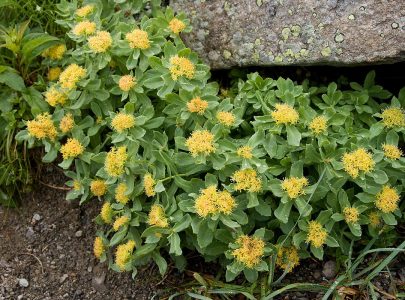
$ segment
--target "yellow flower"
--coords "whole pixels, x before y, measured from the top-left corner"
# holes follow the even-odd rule
[[[56,139],[57,133],[57,132],[54,124],[51,118],[51,117],[52,116],[47,113],[42,113],[44,114],[37,115],[34,120],[28,121],[27,124],[27,128],[30,136],[34,136],[36,138],[41,139],[48,138],[52,140]]]
[[[287,272],[291,272],[298,264],[299,266],[299,257],[297,249],[293,246],[289,247],[283,247],[277,246],[277,256],[276,265],[278,266]]]
[[[214,135],[207,130],[196,130],[192,132],[191,136],[187,139],[185,143],[193,157],[197,157],[199,155],[208,155],[211,153],[215,152],[214,139]]]
[[[148,197],[152,197],[156,194],[154,188],[155,190],[155,185],[156,183],[151,174],[148,173],[144,175],[143,181],[145,192],[145,193]]]
[[[136,84],[136,78],[131,75],[123,75],[119,80],[119,87],[122,91],[127,92],[131,90]]]
[[[275,109],[271,114],[272,118],[274,119],[277,125],[284,124],[295,124],[297,123],[299,119],[299,115],[297,111],[291,106],[287,104],[277,104],[275,105]]]
[[[381,220],[379,215],[378,212],[370,212],[368,216],[369,220],[370,226],[374,228],[379,227],[381,223]]]
[[[169,225],[167,217],[165,216],[165,212],[162,206],[156,204],[152,205],[152,206],[148,216],[148,221],[147,221],[149,225],[164,228],[168,227]]]
[[[291,177],[283,180],[281,184],[282,189],[288,193],[289,198],[294,199],[299,197],[300,196],[305,194],[304,187],[308,186],[308,180],[304,177],[299,178],[295,177]]]
[[[113,147],[107,154],[107,156],[105,160],[105,169],[108,175],[113,177],[117,177],[123,174],[124,172],[125,163],[127,158],[126,147],[122,146],[117,148]]]
[[[216,116],[217,120],[222,124],[226,126],[232,126],[235,122],[236,118],[234,114],[230,112],[220,111],[216,114]]]
[[[92,194],[99,197],[105,195],[107,191],[107,185],[105,181],[100,179],[96,179],[98,180],[93,180],[90,185],[90,189],[92,193]]]
[[[62,59],[64,54],[66,51],[66,45],[64,44],[59,44],[49,48],[42,53],[42,56],[46,58],[46,57],[51,59],[54,60],[58,60]]]
[[[318,221],[310,221],[308,227],[308,232],[306,242],[309,243],[316,248],[318,248],[322,247],[322,245],[326,243],[326,241],[328,234],[327,232]]]
[[[50,89],[45,92],[45,99],[47,103],[53,107],[54,107],[59,104],[63,106],[65,103],[67,99],[67,95],[63,92],[62,92],[57,89],[58,88],[52,87]]]
[[[170,68],[169,68],[171,75],[172,79],[176,81],[179,77],[184,76],[189,79],[193,79],[195,72],[195,67],[193,63],[188,59],[184,57],[180,57],[176,55],[170,58]]]
[[[111,122],[111,127],[112,125],[113,129],[119,133],[123,132],[123,131],[132,127],[135,125],[135,118],[133,115],[121,112],[117,114],[114,117]]]
[[[187,103],[187,105],[188,111],[194,113],[200,114],[200,115],[204,114],[204,113],[208,107],[208,102],[204,100],[203,101],[200,97],[196,97],[192,99]]]
[[[59,78],[59,82],[62,88],[70,89],[74,89],[76,86],[77,82],[84,78],[86,75],[86,70],[76,64],[71,64],[61,73]]]
[[[148,34],[147,32],[139,29],[135,29],[131,32],[127,33],[125,37],[129,44],[131,49],[139,49],[144,50],[150,48],[150,43],[149,39]]]
[[[113,211],[109,202],[105,202],[102,207],[101,209],[100,216],[103,221],[107,224],[111,224],[112,222]]]
[[[104,245],[101,237],[96,237],[94,241],[93,250],[94,254],[96,258],[100,259],[100,258],[104,252]]]
[[[399,159],[402,155],[403,154],[402,152],[397,146],[388,144],[384,144],[382,145],[384,152],[384,154],[387,158],[395,160]]]
[[[252,268],[258,264],[259,264],[264,253],[264,248],[265,244],[263,240],[259,238],[254,236],[250,237],[246,235],[242,235],[237,238],[236,242],[239,247],[231,252],[235,259],[244,265],[248,268]]]
[[[118,218],[117,218],[114,223],[113,226],[114,231],[118,231],[121,227],[126,225],[127,223],[128,225],[129,219],[127,216],[122,216]]]
[[[91,50],[96,53],[103,53],[105,52],[111,47],[112,43],[112,38],[109,32],[105,31],[98,31],[95,35],[88,38],[88,43]]]
[[[65,144],[61,146],[60,151],[63,157],[63,159],[68,159],[77,157],[83,153],[85,149],[84,147],[77,139],[73,138],[69,138]]]
[[[89,35],[93,34],[96,30],[96,23],[85,20],[85,21],[80,22],[74,26],[73,31],[72,29],[73,34],[77,35],[78,36],[85,35]]]
[[[247,159],[251,159],[253,156],[252,151],[252,147],[248,146],[243,146],[238,148],[236,153],[237,153],[238,156]]]
[[[385,109],[382,113],[383,124],[387,127],[389,128],[396,127],[401,127],[405,126],[405,114],[401,108],[394,107],[390,107],[390,108]]]
[[[346,223],[354,223],[358,222],[359,216],[359,212],[357,208],[353,207],[346,207],[343,209],[343,213]]]
[[[80,181],[76,180],[74,180],[73,183],[73,189],[76,191],[80,191],[81,187],[81,185]]]
[[[387,185],[384,185],[382,189],[376,196],[376,200],[375,204],[378,209],[385,213],[391,213],[395,211],[398,207],[398,202],[399,204],[400,197],[396,190],[392,188]]]
[[[62,132],[62,133],[66,133],[70,131],[74,126],[74,121],[73,117],[71,113],[68,113],[61,119],[60,123],[59,128]]]
[[[198,197],[195,202],[194,206],[197,214],[202,217],[206,217],[210,214],[215,214],[222,213],[228,215],[231,213],[236,206],[236,201],[229,192],[225,190],[218,192],[215,185],[211,185],[205,189],[203,189]]]
[[[115,263],[119,268],[121,271],[125,270],[125,265],[127,264],[131,257],[133,251],[135,247],[135,241],[131,240],[130,239],[127,243],[119,245],[116,250],[116,256]]]
[[[313,133],[317,135],[322,133],[326,131],[327,129],[327,121],[326,117],[322,116],[318,116],[313,119],[309,125],[309,127],[312,131]]]
[[[54,81],[58,80],[59,76],[61,72],[61,68],[57,67],[52,67],[54,68],[50,68],[48,71],[47,77],[49,81]]]
[[[178,34],[186,28],[186,26],[184,22],[176,18],[173,18],[169,23],[169,27],[170,29],[173,33]]]
[[[262,189],[262,184],[261,180],[258,176],[256,171],[252,169],[245,169],[243,170],[239,170],[234,173],[231,179],[236,183],[235,186],[235,190],[239,191],[243,190],[251,192],[258,192]]]
[[[76,10],[76,15],[83,18],[84,17],[88,16],[90,14],[94,11],[94,5],[86,5]]]
[[[127,187],[125,183],[119,183],[115,190],[115,198],[117,201],[118,202],[125,205],[129,200],[129,196],[126,194],[127,190]]]
[[[359,171],[363,171],[367,173],[373,170],[375,163],[373,160],[372,155],[363,148],[360,148],[350,153],[345,153],[342,159],[345,171],[352,177],[355,178],[359,175]]]

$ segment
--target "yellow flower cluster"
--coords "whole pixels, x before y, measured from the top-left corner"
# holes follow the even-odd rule
[[[283,247],[277,246],[277,256],[276,265],[278,266],[287,272],[291,272],[298,264],[299,266],[299,257],[297,249],[293,246],[289,247]]]
[[[73,30],[71,31],[77,36],[86,35],[90,35],[94,33],[96,30],[96,23],[85,20],[85,21],[80,22],[74,26]]]
[[[111,224],[112,222],[113,211],[111,206],[109,202],[105,202],[102,207],[101,209],[100,216],[103,221],[107,224]]]
[[[173,33],[178,34],[186,28],[186,26],[184,22],[176,18],[173,18],[169,23],[169,27],[170,29]]]
[[[260,261],[264,253],[264,248],[265,244],[263,240],[257,237],[250,237],[246,235],[242,235],[237,238],[236,242],[239,246],[237,249],[233,250],[232,254],[236,259],[238,261],[243,264],[248,268],[252,268],[257,265]]]
[[[64,54],[66,51],[66,45],[64,44],[59,44],[54,46],[53,46],[44,51],[42,54],[43,57],[52,59],[53,60],[60,60],[62,59]]]
[[[345,171],[352,177],[355,178],[359,175],[359,171],[369,172],[373,170],[375,163],[372,158],[372,154],[368,153],[364,148],[360,148],[350,153],[345,153],[342,159]]]
[[[86,75],[86,70],[76,64],[71,64],[60,74],[59,78],[59,82],[62,88],[70,89],[74,89],[76,86],[77,82],[84,78]]]
[[[81,185],[80,181],[75,179],[73,182],[73,188],[75,191],[79,191],[81,189],[82,185]]]
[[[256,171],[252,169],[242,169],[244,170],[239,170],[234,173],[231,179],[236,183],[235,186],[235,190],[239,191],[243,190],[251,192],[258,192],[262,189],[262,184],[261,180],[258,176]]]
[[[196,97],[192,99],[187,103],[187,105],[188,111],[192,113],[196,113],[201,115],[204,114],[204,113],[208,107],[208,102],[204,100],[203,101],[200,97]]]
[[[237,153],[238,156],[247,159],[251,159],[253,157],[252,150],[253,150],[252,147],[248,146],[242,146],[238,148],[236,153]]]
[[[395,160],[399,159],[403,154],[401,150],[397,146],[388,144],[384,144],[382,145],[384,153],[384,154],[387,158]]]
[[[119,245],[116,250],[116,256],[115,263],[121,271],[125,270],[125,265],[127,264],[131,257],[133,251],[135,247],[135,241],[131,240],[130,239],[127,243]]]
[[[196,130],[192,132],[191,136],[187,139],[185,144],[188,148],[190,152],[193,157],[197,157],[199,155],[208,155],[211,153],[215,152],[216,149],[214,143],[214,135],[207,130]]]
[[[99,197],[105,195],[107,191],[107,185],[105,181],[100,179],[96,179],[98,180],[93,180],[90,185],[90,190],[92,193],[94,195]]]
[[[152,204],[148,217],[148,224],[152,226],[156,226],[158,227],[165,228],[169,226],[168,220],[165,214],[165,212],[162,206],[160,205],[154,204],[153,206]]]
[[[125,76],[121,76],[121,77],[119,80],[119,87],[122,91],[127,92],[131,90],[136,84],[136,79],[134,76],[130,75],[123,75]]]
[[[57,67],[53,67],[48,70],[47,79],[50,81],[54,81],[58,80],[59,76],[61,72],[61,68]]]
[[[55,87],[51,87],[50,89],[45,92],[45,99],[47,103],[53,107],[54,107],[59,104],[62,106],[66,103],[67,97],[66,93],[60,91],[56,88]]]
[[[94,5],[86,5],[76,10],[76,15],[83,18],[84,17],[86,17],[94,11]]]
[[[154,188],[155,190],[155,185],[156,183],[151,174],[148,173],[144,175],[143,181],[145,192],[145,193],[148,197],[152,197],[156,194]]]
[[[357,208],[353,207],[346,207],[343,209],[343,213],[345,220],[348,224],[350,223],[352,224],[358,222],[360,212],[359,214],[359,212]]]
[[[129,200],[129,196],[126,194],[127,190],[127,187],[125,183],[119,183],[115,190],[115,198],[117,201],[118,202],[125,205]]]
[[[299,197],[300,196],[305,194],[304,187],[308,186],[308,182],[307,178],[303,177],[300,178],[296,177],[291,177],[283,180],[281,184],[282,189],[288,193],[289,198],[294,199]]]
[[[100,258],[104,252],[104,245],[101,237],[96,237],[94,241],[93,250],[94,254],[96,258],[100,259]]]
[[[274,119],[277,125],[284,124],[295,124],[297,123],[299,119],[299,115],[297,111],[291,106],[287,104],[277,104],[275,105],[275,109],[271,114],[272,118]]]
[[[30,135],[36,138],[41,139],[48,138],[52,140],[54,140],[55,139],[57,135],[57,131],[53,122],[50,115],[47,113],[42,113],[44,114],[37,115],[34,120],[28,121],[27,123],[27,127],[29,134]]]
[[[308,232],[306,242],[309,243],[316,248],[318,248],[322,247],[322,245],[326,243],[326,241],[328,234],[327,232],[318,221],[310,221],[308,227]]]
[[[390,128],[395,127],[401,127],[405,126],[405,115],[404,111],[400,108],[395,107],[391,107],[386,109],[382,112],[382,115],[383,123],[386,127]]]
[[[135,124],[135,117],[131,114],[121,112],[117,114],[116,114],[114,118],[112,119],[111,124],[114,130],[120,133],[127,129],[132,128]]]
[[[113,147],[107,154],[105,161],[105,169],[108,175],[113,177],[117,177],[123,174],[124,172],[125,163],[127,159],[127,154],[125,145],[117,148]]]
[[[317,135],[322,133],[326,131],[327,129],[327,121],[326,117],[322,116],[318,116],[313,119],[309,125],[310,131],[311,129],[313,133]]]
[[[217,120],[222,124],[226,126],[232,126],[235,122],[236,118],[234,114],[230,112],[223,111],[219,111],[216,115]]]
[[[378,209],[385,213],[391,213],[395,211],[398,207],[398,202],[399,204],[400,197],[396,190],[386,185],[382,187],[382,189],[376,196],[376,200],[375,204]]]
[[[222,213],[228,215],[231,213],[236,206],[236,201],[229,192],[225,190],[221,191],[217,191],[216,186],[212,185],[204,189],[203,189],[198,197],[195,201],[195,205],[194,206],[197,214],[202,217],[206,217],[211,214],[217,214]]]
[[[73,138],[69,138],[65,144],[61,146],[60,151],[63,157],[63,159],[68,159],[77,157],[83,153],[85,149],[84,147],[77,139]]]
[[[129,44],[131,49],[139,49],[144,50],[150,48],[150,43],[149,39],[148,34],[145,30],[135,29],[131,32],[127,33],[125,37]]]
[[[176,81],[179,77],[184,76],[189,79],[193,79],[195,72],[195,67],[193,63],[188,59],[184,57],[180,57],[176,55],[170,58],[170,66],[169,70],[171,74],[172,79]]]
[[[111,47],[112,43],[112,38],[109,32],[105,31],[98,31],[95,35],[88,38],[88,43],[91,50],[96,53],[103,53],[105,52]]]
[[[71,131],[74,126],[74,119],[71,113],[67,113],[69,114],[64,115],[60,122],[59,127],[59,128],[62,132],[63,133],[67,133],[67,132]]]
[[[380,216],[379,216],[378,212],[370,212],[368,216],[370,225],[371,225],[371,227],[375,228],[379,226],[380,226],[381,222]]]
[[[118,218],[117,218],[114,223],[113,226],[114,231],[118,231],[121,227],[126,225],[127,223],[128,225],[129,219],[127,216],[122,216]]]

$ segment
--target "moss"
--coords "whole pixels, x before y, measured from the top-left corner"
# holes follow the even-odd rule
[[[395,22],[394,21],[391,25],[392,28],[395,29],[399,28],[399,24]]]
[[[277,55],[274,60],[274,61],[278,63],[283,61],[283,57],[281,55]]]
[[[298,25],[294,25],[292,26],[291,27],[291,32],[294,37],[298,37],[300,35],[301,31],[301,27]]]
[[[341,33],[337,33],[339,34],[336,34],[334,40],[336,41],[334,42],[340,43],[344,41],[344,35]]]
[[[331,54],[331,49],[330,47],[326,47],[321,50],[321,55],[325,57],[329,57]]]
[[[223,51],[223,56],[226,60],[227,59],[231,58],[232,55],[230,51],[226,50]]]
[[[285,27],[284,29],[283,27],[281,34],[283,39],[286,40],[288,39],[291,32],[290,28],[289,27]]]
[[[355,15],[352,14],[348,16],[348,19],[351,20],[355,20]]]

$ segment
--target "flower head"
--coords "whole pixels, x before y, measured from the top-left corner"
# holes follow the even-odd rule
[[[52,60],[60,60],[62,59],[64,54],[66,51],[66,45],[64,44],[59,44],[49,48],[42,53],[42,56],[46,58],[50,58]]]
[[[250,237],[246,235],[242,235],[237,238],[236,242],[239,247],[232,251],[232,255],[236,258],[236,260],[244,265],[249,268],[253,268],[255,266],[260,262],[262,257],[264,253],[264,248],[265,244],[263,240],[259,238],[254,236]]]
[[[326,117],[322,116],[318,116],[314,118],[309,125],[309,127],[313,133],[317,135],[323,133],[327,130],[327,121]]]
[[[169,226],[168,220],[165,214],[164,208],[160,205],[155,204],[151,206],[151,209],[148,216],[148,224],[152,226],[156,226],[158,227],[165,228]]]
[[[136,84],[136,79],[134,76],[130,75],[123,75],[125,76],[121,76],[121,77],[119,80],[119,87],[122,91],[127,92],[131,90]]]
[[[51,117],[52,116],[47,113],[42,113],[44,114],[37,115],[34,120],[28,121],[27,124],[27,128],[30,136],[34,136],[35,138],[40,139],[48,138],[52,140],[56,139],[57,133],[57,132],[54,124],[51,118]]]
[[[104,167],[108,175],[113,177],[117,177],[123,174],[124,172],[125,163],[127,159],[127,154],[125,145],[117,148],[113,147],[107,154]]]
[[[169,27],[170,29],[173,33],[178,34],[186,28],[186,26],[184,22],[176,18],[173,18],[169,23]]]
[[[48,70],[47,79],[50,81],[54,81],[58,80],[59,76],[61,72],[61,68],[57,67],[53,67]]]
[[[73,189],[76,191],[80,191],[82,186],[80,181],[76,179],[73,181]]]
[[[118,246],[116,250],[116,254],[115,263],[121,271],[125,270],[125,265],[127,264],[131,257],[133,251],[135,247],[135,241],[131,240],[130,239],[127,243],[119,245]]]
[[[371,212],[370,212],[368,216],[370,226],[374,228],[379,227],[381,223],[381,219],[379,213],[375,211]]]
[[[239,170],[234,173],[231,179],[235,182],[235,190],[239,191],[243,190],[251,192],[259,192],[262,188],[262,184],[261,180],[258,176],[256,171],[252,169],[242,169],[244,170]]]
[[[60,151],[62,153],[63,159],[66,159],[73,158],[77,157],[83,153],[85,149],[84,147],[77,139],[73,138],[69,138],[65,144],[61,146]]]
[[[94,241],[93,247],[93,251],[96,258],[100,259],[105,250],[104,249],[104,245],[102,239],[102,238],[97,236]]]
[[[192,132],[191,136],[187,139],[185,143],[193,157],[197,157],[199,155],[208,155],[211,153],[215,152],[214,137],[214,135],[207,130],[196,130]]]
[[[289,198],[294,199],[299,197],[300,196],[305,194],[304,187],[308,186],[308,182],[307,178],[303,177],[300,178],[296,177],[291,177],[283,180],[281,184],[282,189],[288,193]]]
[[[400,158],[403,154],[401,150],[397,146],[388,144],[383,144],[382,147],[383,147],[384,155],[388,158],[394,160],[396,160]]]
[[[279,103],[275,105],[275,109],[271,114],[272,117],[275,121],[277,125],[284,124],[295,124],[298,122],[299,116],[298,112],[291,106],[287,104],[279,104]]]
[[[148,34],[146,31],[138,29],[134,29],[134,30],[126,34],[125,39],[128,41],[130,48],[135,49],[139,49],[144,50],[150,48],[150,43],[149,39]]]
[[[235,122],[236,118],[234,114],[230,112],[223,111],[219,111],[216,115],[217,120],[222,124],[226,126],[232,126]]]
[[[287,272],[291,272],[298,264],[299,266],[299,257],[297,249],[293,246],[289,247],[283,247],[277,246],[277,256],[276,265],[278,266]]]
[[[343,213],[346,223],[350,224],[357,223],[359,218],[359,214],[360,214],[357,208],[353,207],[346,207],[343,209]]]
[[[242,146],[238,148],[236,152],[238,156],[247,159],[251,159],[253,156],[252,151],[252,147],[248,146]]]
[[[180,57],[176,55],[170,58],[170,66],[169,70],[171,74],[172,79],[176,81],[179,77],[183,76],[189,79],[193,79],[195,72],[195,67],[193,63],[188,59],[184,57]]]
[[[77,36],[86,35],[90,35],[94,33],[96,30],[96,23],[85,20],[85,21],[80,22],[74,26],[73,30],[71,31]]]
[[[74,89],[76,86],[77,82],[84,78],[86,75],[86,70],[76,64],[71,64],[60,74],[59,78],[59,82],[62,88],[70,89]]]
[[[359,175],[359,171],[363,171],[367,173],[373,170],[375,163],[373,160],[372,155],[363,148],[360,148],[350,153],[345,153],[342,159],[345,171],[352,177],[355,178]]]
[[[144,175],[143,181],[145,192],[145,193],[148,197],[152,197],[156,194],[155,190],[155,186],[156,182],[155,181],[150,173],[148,173]]]
[[[197,214],[202,217],[206,217],[211,214],[217,214],[222,213],[228,215],[233,211],[236,206],[236,201],[229,192],[225,190],[223,191],[217,191],[215,184],[208,187],[202,190],[200,194],[195,201],[194,206]]]
[[[105,202],[102,207],[101,209],[100,216],[103,221],[107,224],[111,224],[112,222],[113,211],[111,206],[109,202]]]
[[[378,209],[385,213],[391,213],[395,211],[398,207],[399,199],[400,201],[400,196],[395,189],[388,186],[389,185],[384,185],[382,189],[376,196],[376,200],[375,204]]]
[[[71,113],[67,113],[69,114],[64,115],[60,122],[59,127],[59,128],[62,132],[63,133],[67,133],[67,132],[71,131],[74,126],[74,119]]]
[[[76,10],[76,15],[83,18],[86,17],[94,11],[94,5],[86,5]]]
[[[127,190],[127,185],[124,183],[119,183],[115,190],[115,198],[117,201],[118,202],[125,205],[129,200],[129,196],[126,194]]]
[[[60,91],[56,88],[55,87],[51,87],[50,89],[45,92],[45,99],[47,103],[53,107],[54,107],[59,104],[63,106],[65,103],[67,99],[67,97],[66,93]]]
[[[113,226],[114,231],[118,231],[121,227],[127,225],[129,221],[129,218],[126,216],[122,216],[118,218],[117,218],[114,223]]]
[[[188,111],[192,113],[196,113],[201,115],[204,114],[204,113],[208,107],[208,102],[204,100],[203,101],[200,97],[196,97],[192,99],[187,103],[187,105]]]
[[[391,107],[386,109],[382,112],[383,125],[384,123],[385,127],[389,127],[387,128],[397,127],[401,127],[405,126],[405,115],[404,111],[400,108],[395,107]]]
[[[117,114],[116,114],[114,118],[112,119],[111,124],[114,130],[120,133],[127,129],[132,128],[135,124],[135,117],[131,114],[121,112]]]
[[[112,43],[112,38],[109,32],[105,31],[98,31],[95,35],[88,38],[88,43],[91,50],[96,53],[103,53],[105,52],[111,47]]]
[[[318,248],[322,247],[322,245],[326,243],[326,241],[328,234],[327,232],[318,221],[310,221],[308,226],[308,230],[306,242],[309,243],[316,248]]]
[[[107,191],[107,185],[105,181],[100,179],[96,179],[98,180],[93,180],[90,185],[90,190],[94,196],[98,196],[99,197],[105,195]]]

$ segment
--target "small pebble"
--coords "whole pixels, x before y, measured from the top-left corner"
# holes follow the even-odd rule
[[[319,270],[315,270],[313,273],[313,278],[317,280],[319,280],[320,279],[322,275],[320,271]]]
[[[80,230],[76,232],[75,235],[77,237],[81,237],[83,234],[84,233]]]
[[[23,299],[23,295],[18,295],[17,300],[22,300]]]
[[[24,278],[20,278],[18,281],[18,282],[20,286],[25,288],[29,286],[29,284],[28,280]]]
[[[324,276],[328,279],[331,279],[335,277],[337,272],[336,273],[337,265],[336,267],[336,262],[332,261],[328,261],[324,264],[322,272]]]
[[[60,279],[60,283],[62,284],[68,277],[68,274],[64,274]]]
[[[34,223],[39,221],[43,218],[38,214],[36,212],[33,216],[32,221]]]
[[[88,272],[92,272],[92,268],[93,270],[92,266],[89,266],[87,269]]]

